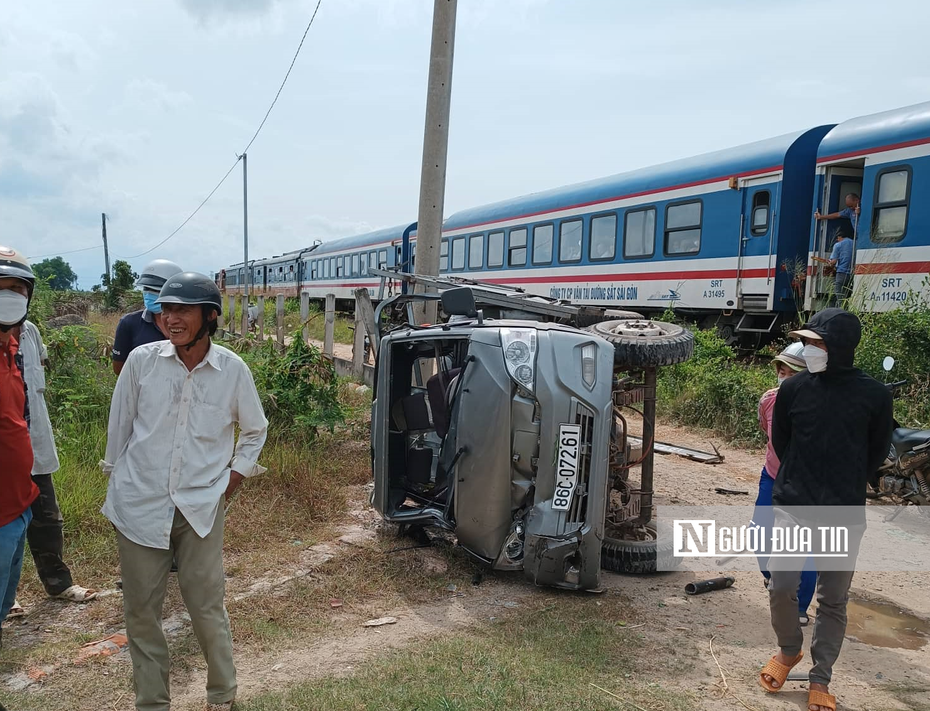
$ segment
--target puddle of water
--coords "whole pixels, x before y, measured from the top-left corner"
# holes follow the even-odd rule
[[[874,646],[912,650],[920,649],[930,641],[930,622],[904,612],[893,604],[850,597],[847,608],[848,621],[846,636],[857,641]]]

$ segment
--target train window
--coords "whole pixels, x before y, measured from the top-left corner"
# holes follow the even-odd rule
[[[563,221],[560,226],[559,247],[559,261],[563,263],[570,262],[580,262],[582,254],[583,220],[579,220]]]
[[[532,258],[533,264],[546,264],[551,263],[552,259],[553,243],[553,235],[554,229],[552,224],[534,226],[533,235],[533,247]]]
[[[512,229],[509,234],[509,243],[508,266],[523,266],[526,264],[527,252],[526,248],[527,244],[527,228],[519,228],[517,229]]]
[[[449,241],[446,239],[442,239],[440,247],[440,272],[444,272],[448,271],[449,263]]]
[[[656,223],[656,211],[654,207],[644,209],[629,211],[625,215],[624,238],[624,258],[646,258],[654,256]]]
[[[465,242],[464,238],[452,239],[452,270],[459,270],[464,269],[465,263]]]
[[[360,275],[367,275],[368,269],[368,255],[362,253],[359,258],[360,268]]]
[[[671,255],[694,254],[700,252],[702,212],[702,201],[692,201],[691,202],[668,205],[666,209],[665,240],[665,255]]]
[[[317,269],[317,261],[312,261],[310,271],[310,276],[311,280],[315,280],[318,278]]]
[[[488,236],[488,267],[501,267],[503,264],[504,242],[504,232],[491,232]]]
[[[378,252],[379,256],[379,267],[384,270],[387,266],[387,249],[383,249]]]
[[[616,249],[617,217],[615,213],[600,215],[592,218],[590,227],[589,244],[589,259],[593,261],[606,260],[611,260],[615,257]]]
[[[344,276],[348,277],[352,275],[351,268],[351,256],[346,254],[343,258],[344,264],[343,272]]]
[[[770,192],[766,190],[756,192],[753,196],[751,216],[751,222],[750,233],[754,236],[764,236],[768,231],[769,225],[770,203]]]
[[[481,269],[483,266],[483,260],[484,256],[483,251],[483,234],[474,235],[469,238],[469,250],[468,263],[469,269]]]
[[[368,255],[369,269],[374,269],[378,268],[377,251],[372,250]]]
[[[901,241],[906,234],[911,177],[910,166],[900,166],[884,170],[877,175],[874,205],[874,221],[871,239],[875,243],[889,243]]]
[[[358,254],[353,254],[351,257],[352,262],[351,271],[352,276],[358,276],[360,271],[360,260]]]

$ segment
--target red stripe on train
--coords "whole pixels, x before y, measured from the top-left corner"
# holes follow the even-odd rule
[[[879,263],[868,263],[856,265],[856,274],[909,274],[926,273],[930,274],[930,261],[913,261],[909,262]]]
[[[564,275],[493,278],[481,279],[486,282],[501,284],[547,283],[587,282],[596,281],[652,281],[676,279],[725,279],[736,278],[740,273],[743,278],[766,278],[775,271],[762,268],[760,269],[747,269],[740,272],[735,269],[701,270],[661,272],[650,272]]]
[[[925,138],[917,139],[898,143],[846,152],[817,158],[817,164],[875,153],[879,153],[904,148],[928,144],[930,144],[930,136]]]

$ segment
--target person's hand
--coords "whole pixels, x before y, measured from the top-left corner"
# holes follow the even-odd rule
[[[814,216],[815,220],[819,220],[822,219],[822,216],[819,210],[815,210]]]
[[[225,494],[225,499],[228,501],[243,481],[245,477],[238,472],[232,471],[230,475],[230,479]]]
[[[861,208],[858,204],[855,209],[855,214],[858,216],[860,213]]]

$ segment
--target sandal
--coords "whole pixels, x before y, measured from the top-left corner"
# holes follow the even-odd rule
[[[759,676],[759,682],[762,687],[770,693],[776,693],[781,690],[791,670],[805,656],[801,651],[789,666],[777,661],[775,655],[770,659],[762,669]],[[778,686],[773,686],[765,680],[764,676],[768,676],[778,683]]]
[[[21,605],[16,599],[13,605],[10,609],[7,615],[8,619],[23,617],[26,615],[25,609]]]
[[[811,705],[818,706],[821,711],[836,711],[836,698],[834,695],[824,692],[816,690],[810,690],[809,693],[807,707],[809,711]]]
[[[92,589],[88,589],[77,585],[73,585],[60,593],[53,596],[55,598],[77,603],[89,602],[97,597],[98,592]]]

